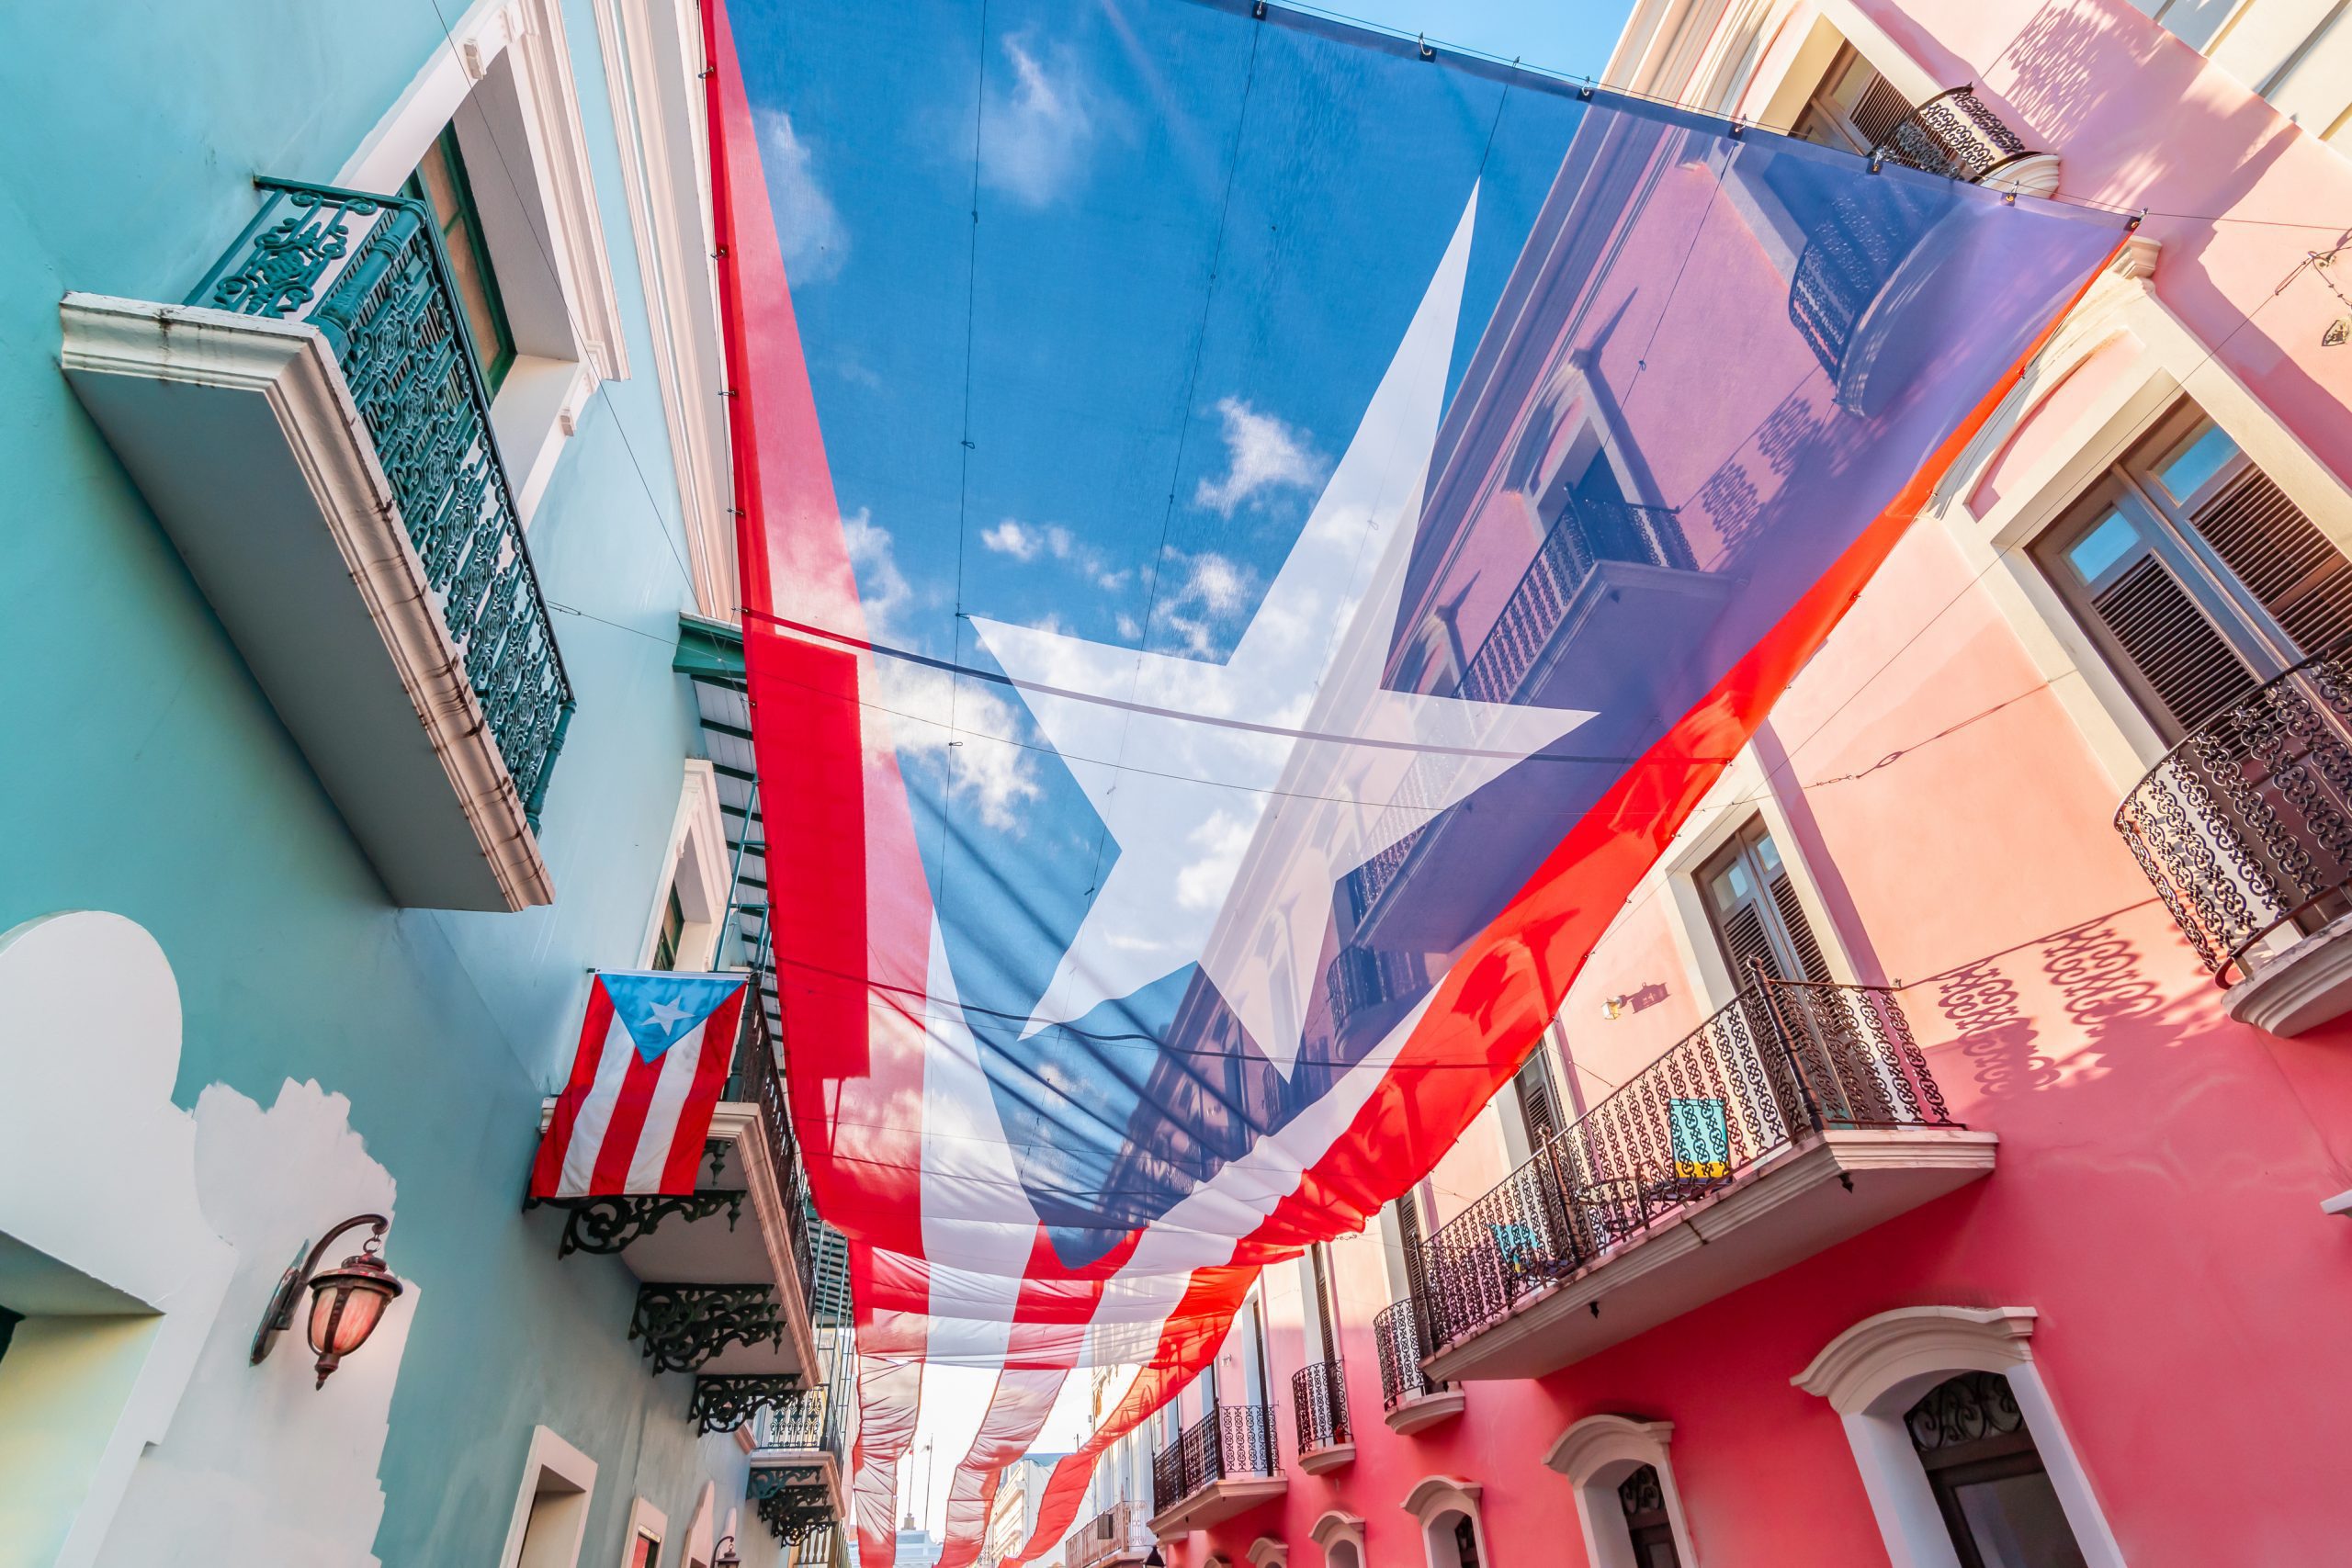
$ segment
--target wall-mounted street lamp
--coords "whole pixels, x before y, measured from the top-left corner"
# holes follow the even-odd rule
[[[741,1560],[735,1549],[735,1536],[731,1532],[718,1540],[710,1561],[709,1568],[741,1568]]]
[[[317,1386],[321,1388],[345,1357],[357,1350],[371,1335],[390,1302],[401,1293],[402,1286],[378,1257],[389,1221],[384,1215],[362,1214],[344,1221],[325,1234],[300,1265],[288,1269],[281,1278],[253,1343],[250,1361],[257,1365],[268,1355],[277,1335],[289,1328],[300,1292],[307,1282],[312,1292],[308,1326],[309,1342],[316,1356]],[[373,1229],[358,1252],[333,1269],[319,1272],[318,1266],[330,1245],[344,1233],[365,1224]]]

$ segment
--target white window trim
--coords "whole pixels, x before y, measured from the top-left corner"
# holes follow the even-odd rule
[[[1700,870],[1753,818],[1760,815],[1779,853],[1835,984],[1857,984],[1860,973],[1839,923],[1832,918],[1794,826],[1779,799],[1779,793],[1802,782],[1785,775],[1768,777],[1752,745],[1746,746],[1699,805],[1653,874],[1675,916],[1667,924],[1687,982],[1707,1015],[1732,1002],[1741,987],[1723,957],[1699,880]]]
[[[652,963],[670,888],[676,886],[685,920],[674,967],[683,972],[709,970],[724,938],[729,887],[732,867],[713,764],[703,759],[687,759],[684,764],[684,783],[639,946],[638,966],[644,969]]]
[[[1325,1556],[1325,1568],[1330,1568],[1331,1552],[1340,1544],[1351,1543],[1354,1550],[1354,1568],[1366,1568],[1363,1520],[1359,1517],[1342,1510],[1333,1509],[1323,1514],[1309,1529],[1309,1538]]]
[[[575,1536],[559,1560],[576,1565],[593,1501],[597,1465],[587,1455],[545,1426],[534,1427],[504,1545],[499,1559],[500,1568],[518,1568],[531,1512],[542,1473],[551,1473],[571,1483],[582,1497]]]
[[[630,1568],[636,1544],[641,1537],[650,1538],[657,1546],[656,1559],[660,1568],[675,1568],[666,1561],[666,1552],[658,1550],[666,1546],[667,1515],[640,1495],[634,1498],[622,1540],[618,1568]]]
[[[500,149],[516,175],[528,175],[548,221],[547,244],[578,355],[565,385],[522,386],[511,376],[492,412],[515,480],[517,513],[526,524],[553,471],[556,459],[600,381],[628,377],[625,340],[559,0],[480,0],[455,22],[410,85],[335,176],[339,186],[380,194],[398,190],[451,118],[503,56],[510,56],[528,146]],[[517,401],[528,401],[521,418],[497,418]]]
[[[1639,1568],[1618,1495],[1618,1487],[1641,1466],[1650,1465],[1658,1476],[1677,1558],[1685,1568],[1697,1568],[1699,1559],[1688,1528],[1668,1450],[1673,1424],[1611,1414],[1596,1414],[1575,1422],[1563,1432],[1545,1457],[1545,1465],[1566,1476],[1571,1484],[1590,1568]]]
[[[1483,1490],[1481,1483],[1453,1476],[1430,1475],[1416,1483],[1400,1506],[1418,1521],[1427,1568],[1458,1568],[1458,1557],[1453,1551],[1451,1537],[1441,1543],[1431,1536],[1436,1525],[1446,1514],[1459,1512],[1470,1518],[1481,1568],[1497,1568],[1484,1529],[1479,1499]]]
[[[684,1547],[679,1564],[665,1564],[663,1568],[707,1568],[715,1549],[712,1532],[715,1511],[716,1483],[706,1479],[699,1491],[695,1510],[685,1535]]]
[[[1964,560],[2067,713],[2119,795],[2132,789],[2167,748],[2094,640],[2030,555],[2030,547],[2125,450],[2186,396],[2219,425],[2322,531],[2352,554],[2352,490],[2340,481],[2162,302],[2150,284],[2161,254],[2153,240],[2134,240],[2070,315],[1937,488],[1934,511]],[[2126,338],[2139,349],[2139,367],[2056,433],[2042,458],[2009,480],[1997,502],[1979,518],[1966,503],[1989,467],[2064,378],[2103,348]]]
[[[594,13],[620,153],[622,179],[647,302],[654,367],[676,464],[673,464],[698,607],[707,616],[730,619],[738,600],[729,441],[722,392],[726,378],[713,250],[709,152],[700,73],[705,65],[699,17],[693,0],[653,0],[650,5],[595,0]]]
[[[1285,1543],[1262,1535],[1256,1538],[1247,1551],[1246,1556],[1254,1568],[1288,1568],[1288,1549]]]
[[[1959,1372],[1984,1371],[2006,1377],[2074,1536],[2090,1568],[2124,1568],[2124,1559],[2032,1357],[2030,1342],[2038,1316],[2030,1307],[1974,1308],[1928,1306],[1893,1310],[1862,1320],[1831,1341],[1792,1383],[1827,1401],[1840,1416],[1894,1568],[1957,1568],[1957,1555],[1903,1418],[1927,1390]]]

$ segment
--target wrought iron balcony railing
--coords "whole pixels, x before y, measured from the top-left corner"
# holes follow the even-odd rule
[[[2290,925],[2309,930],[2352,910],[2352,637],[2347,637],[2214,714],[2164,757],[2126,796],[2115,817],[2116,827],[2200,960],[2222,986],[2260,968],[2265,939]]]
[[[1382,1387],[1384,1412],[1393,1411],[1407,1402],[1445,1391],[1451,1385],[1427,1378],[1420,1364],[1426,1352],[1417,1323],[1415,1303],[1409,1300],[1394,1303],[1375,1315],[1374,1328]]]
[[[511,482],[492,430],[490,404],[436,228],[423,202],[261,177],[264,206],[187,303],[235,313],[310,323],[326,339],[361,419],[489,729],[535,829],[573,705],[573,695],[516,513]]]
[[[1972,83],[1943,91],[1916,107],[1870,154],[1874,162],[1885,161],[1975,184],[2039,153],[1974,94]]]
[[[1569,1276],[1726,1186],[1745,1170],[1811,1135],[1840,1128],[1955,1127],[1890,989],[1785,982],[1759,978],[1694,1032],[1539,1148],[1530,1160],[1433,1235],[1424,1247],[1428,1354],[1443,1349],[1508,1314],[1521,1297]]]
[[[1695,570],[1695,560],[1673,510],[1624,502],[1570,500],[1563,508],[1462,678],[1456,695],[1477,702],[1506,703],[1512,701],[1561,625],[1578,589],[1600,562],[1624,562],[1668,569]]]
[[[1267,1478],[1279,1472],[1273,1408],[1270,1405],[1218,1405],[1183,1431],[1175,1443],[1155,1453],[1153,1461],[1154,1513],[1163,1513],[1185,1498],[1219,1481],[1234,1477]]]
[[[806,1390],[783,1402],[765,1407],[753,1424],[752,1438],[755,1450],[832,1451],[839,1457],[842,1446],[839,1414],[831,1387],[821,1384]]]
[[[1132,1527],[1132,1507],[1124,1498],[1086,1523],[1071,1535],[1065,1546],[1065,1568],[1098,1568],[1127,1549]]]
[[[1350,1444],[1353,1441],[1342,1364],[1326,1361],[1308,1364],[1294,1374],[1292,1393],[1298,1450],[1303,1456],[1311,1450]]]

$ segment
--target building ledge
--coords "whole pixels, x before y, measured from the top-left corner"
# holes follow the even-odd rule
[[[1392,1430],[1401,1435],[1415,1433],[1463,1414],[1466,1402],[1464,1393],[1459,1389],[1448,1389],[1404,1400],[1385,1414],[1384,1420]]]
[[[2228,988],[2225,1006],[2231,1019],[2281,1037],[2296,1036],[2352,1011],[2352,916],[2346,916],[2252,964],[2248,976]]]
[[[1170,1507],[1151,1517],[1148,1523],[1153,1535],[1164,1541],[1195,1529],[1204,1529],[1284,1495],[1287,1490],[1286,1475],[1230,1477],[1210,1483],[1185,1496]]]
[[[1296,1457],[1299,1468],[1310,1474],[1322,1474],[1351,1464],[1355,1457],[1356,1450],[1353,1442],[1343,1442],[1301,1450]]]
[[[522,795],[509,773],[460,649],[450,636],[343,373],[319,329],[305,322],[75,293],[62,303],[62,366],[69,382],[171,538],[213,610],[394,899],[402,906],[513,911],[553,901],[554,888]]]
[[[1990,1132],[1954,1127],[1834,1130],[1810,1135],[1558,1281],[1521,1296],[1507,1311],[1423,1360],[1425,1374],[1433,1381],[1532,1378],[1555,1371],[1764,1278],[1990,1174],[1998,1139]]]

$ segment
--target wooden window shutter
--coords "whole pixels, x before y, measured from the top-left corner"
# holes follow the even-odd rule
[[[1335,1321],[1328,1264],[1328,1245],[1317,1244],[1309,1248],[1317,1322],[1323,1359],[1336,1363],[1340,1359],[1340,1346],[1335,1331]]]
[[[1409,1191],[1394,1201],[1392,1211],[1396,1219],[1398,1238],[1403,1251],[1408,1294],[1415,1303],[1415,1317],[1419,1318],[1419,1302],[1425,1299],[1423,1237],[1417,1193]]]
[[[2092,598],[2092,607],[2181,734],[2259,684],[2253,671],[2193,601],[2168,566],[2151,554]]]
[[[2267,475],[2250,466],[2239,479],[2196,510],[2189,521],[2306,656],[2319,652],[2352,626],[2352,562]]]
[[[1560,1124],[1553,1085],[1541,1043],[1514,1077],[1514,1088],[1531,1150],[1539,1149],[1557,1134]]]
[[[1782,978],[1800,978],[1819,983],[1828,983],[1830,976],[1824,956],[1788,872],[1783,868],[1770,877],[1770,889],[1773,904],[1801,973],[1797,976],[1781,976]]]

